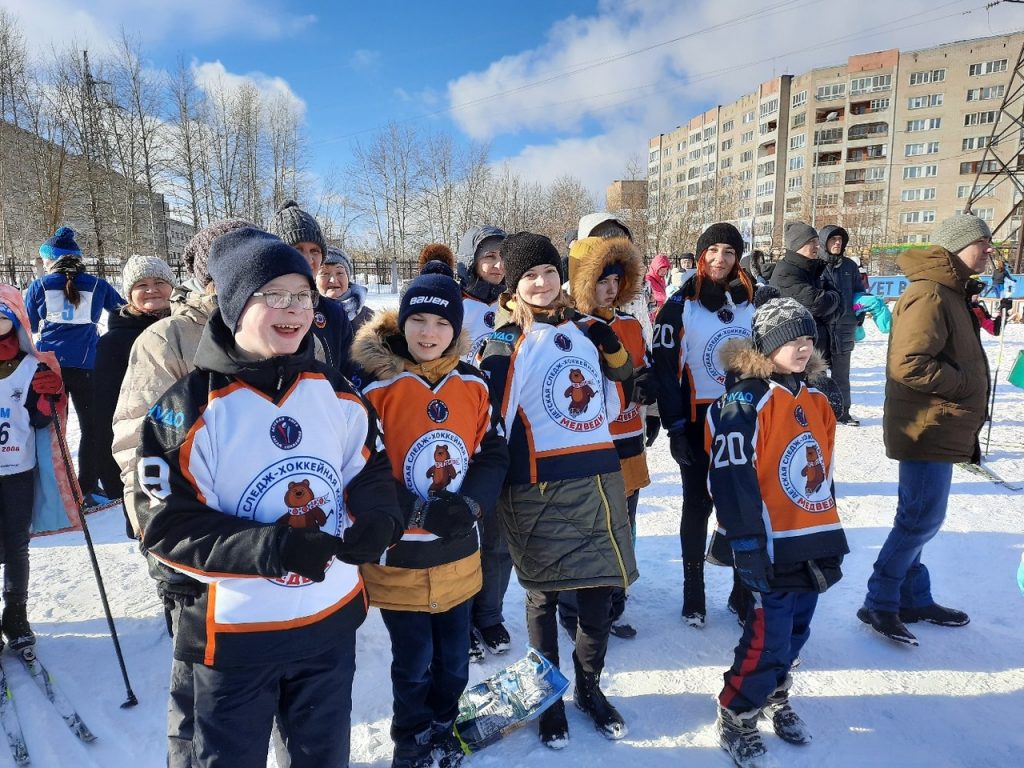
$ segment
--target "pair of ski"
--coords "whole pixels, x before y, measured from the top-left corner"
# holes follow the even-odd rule
[[[978,476],[986,479],[1011,491],[1018,492],[1024,490],[1024,485],[1014,482],[1008,481],[999,475],[986,464],[976,464],[963,462],[956,465],[958,467]]]
[[[44,695],[51,703],[74,735],[84,742],[91,742],[96,738],[66,697],[56,685],[51,675],[35,654],[35,649],[31,646],[16,652],[23,665]],[[13,694],[2,662],[0,662],[0,719],[13,759],[18,766],[30,763],[29,753],[15,706]]]

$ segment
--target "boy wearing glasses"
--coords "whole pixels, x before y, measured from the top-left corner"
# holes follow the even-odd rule
[[[401,536],[403,524],[389,462],[380,440],[375,411],[337,371],[314,359],[310,331],[317,302],[312,271],[299,252],[273,236],[249,227],[220,236],[211,247],[209,268],[218,289],[218,305],[205,328],[195,358],[196,369],[171,387],[151,409],[143,426],[134,498],[145,547],[158,562],[208,585],[206,591],[182,607],[175,638],[174,658],[191,663],[194,681],[194,767],[220,766],[227,755],[238,768],[263,767],[275,715],[292,768],[337,767],[348,765],[351,687],[355,664],[355,632],[366,616],[366,594],[357,564],[377,561],[384,550]]]

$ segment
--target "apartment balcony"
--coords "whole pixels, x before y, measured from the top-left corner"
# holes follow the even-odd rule
[[[847,140],[851,142],[855,141],[876,140],[882,138],[887,137],[889,133],[889,124],[886,122],[876,121],[851,126],[848,131],[847,136]]]
[[[847,162],[864,162],[872,160],[884,160],[887,155],[887,146],[882,144],[848,149],[846,158]]]
[[[818,124],[829,122],[843,122],[846,110],[844,106],[840,105],[833,105],[833,106],[815,109],[814,122]]]

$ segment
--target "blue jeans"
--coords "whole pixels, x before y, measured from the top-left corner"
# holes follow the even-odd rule
[[[470,619],[472,600],[468,600],[442,613],[381,610],[382,618],[391,638],[392,650],[391,675],[394,699],[391,732],[397,758],[409,759],[429,754],[429,738],[434,724],[449,728],[458,714],[458,701],[468,682]]]
[[[945,518],[951,483],[953,465],[947,462],[903,460],[899,462],[898,504],[894,525],[880,551],[868,583],[868,590],[864,605],[869,609],[896,612],[901,608],[919,608],[933,604],[928,570],[921,562],[922,549],[938,532]]]

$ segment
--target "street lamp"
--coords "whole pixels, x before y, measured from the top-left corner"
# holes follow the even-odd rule
[[[812,161],[812,182],[811,186],[812,196],[811,226],[816,229],[816,182],[818,162],[818,155],[817,142],[814,142]],[[825,118],[824,124],[832,122],[838,121],[839,116],[837,111],[832,111]]]

